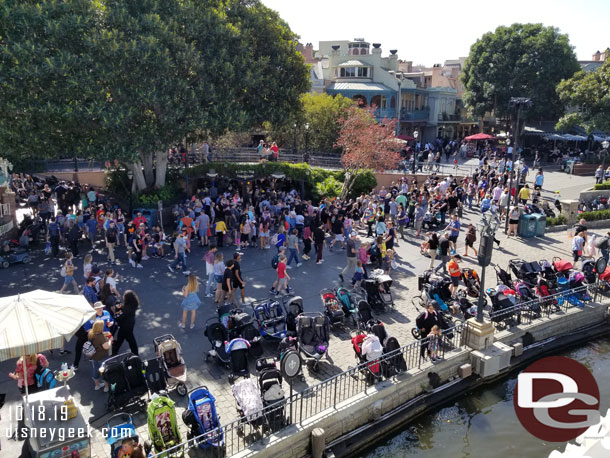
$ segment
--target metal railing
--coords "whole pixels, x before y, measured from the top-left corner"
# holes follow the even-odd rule
[[[525,301],[504,309],[494,310],[490,313],[490,320],[497,329],[504,329],[518,325],[528,325],[535,321],[550,317],[555,314],[565,314],[569,308],[577,307],[582,308],[589,302],[596,300],[599,292],[600,283],[595,283],[581,286],[573,289],[569,289],[544,297],[539,297],[533,300]]]
[[[445,331],[439,337],[428,337],[404,346],[372,361],[367,361],[297,393],[290,393],[284,400],[266,407],[262,410],[224,425],[212,431],[202,434],[154,456],[158,458],[177,455],[208,441],[215,441],[222,436],[224,445],[211,451],[219,456],[232,456],[257,443],[264,444],[267,438],[286,426],[299,424],[329,409],[336,409],[339,404],[357,395],[364,393],[378,382],[396,377],[407,371],[416,373],[422,371],[422,366],[429,364],[427,356],[429,347],[434,347],[438,358],[442,359],[451,351],[460,351],[466,341],[467,325],[461,323]]]

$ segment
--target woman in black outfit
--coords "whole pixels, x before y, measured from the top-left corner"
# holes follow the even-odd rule
[[[136,312],[140,304],[136,293],[131,290],[127,290],[124,294],[122,304],[117,304],[117,314],[115,320],[119,327],[118,333],[113,345],[113,354],[117,354],[124,340],[127,340],[131,351],[134,355],[138,355],[138,346],[133,333],[135,324]]]

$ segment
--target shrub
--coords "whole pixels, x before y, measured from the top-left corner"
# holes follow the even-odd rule
[[[182,189],[175,184],[170,184],[159,188],[146,191],[139,194],[136,199],[136,205],[140,207],[149,208],[156,208],[159,200],[163,201],[165,206],[175,203],[183,193]]]
[[[556,217],[548,217],[546,218],[546,222],[547,226],[551,226],[562,225],[567,223],[567,219],[565,215],[560,215]]]
[[[335,178],[329,175],[324,181],[316,183],[315,188],[315,192],[318,198],[327,197],[331,198],[339,196],[341,192],[342,187],[342,183]]]
[[[610,190],[610,180],[604,182],[603,183],[597,184],[594,185],[593,190]]]
[[[126,170],[122,169],[107,169],[105,173],[105,189],[112,194],[116,196],[128,196],[131,191],[131,182],[129,178]]]
[[[579,217],[585,219],[586,221],[590,221],[603,220],[610,219],[610,209],[605,210],[585,212],[584,212],[579,215]]]

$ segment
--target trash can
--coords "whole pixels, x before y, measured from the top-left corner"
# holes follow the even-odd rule
[[[535,236],[538,237],[544,236],[546,227],[546,215],[542,214],[535,214],[531,215],[534,216],[536,221],[536,225]]]
[[[525,238],[530,238],[535,236],[536,232],[536,220],[533,214],[522,214],[519,220],[518,229],[518,236]]]
[[[149,209],[139,208],[133,210],[132,215],[132,219],[137,217],[138,212],[142,212],[142,216],[146,218],[148,227],[150,227],[157,224],[158,218],[158,214],[157,216],[158,210],[156,209]]]

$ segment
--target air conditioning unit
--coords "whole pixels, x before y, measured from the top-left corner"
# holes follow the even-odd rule
[[[500,342],[496,342],[490,347],[484,350],[478,350],[471,352],[471,362],[474,373],[482,377],[487,377],[498,373],[509,366],[513,348]]]

